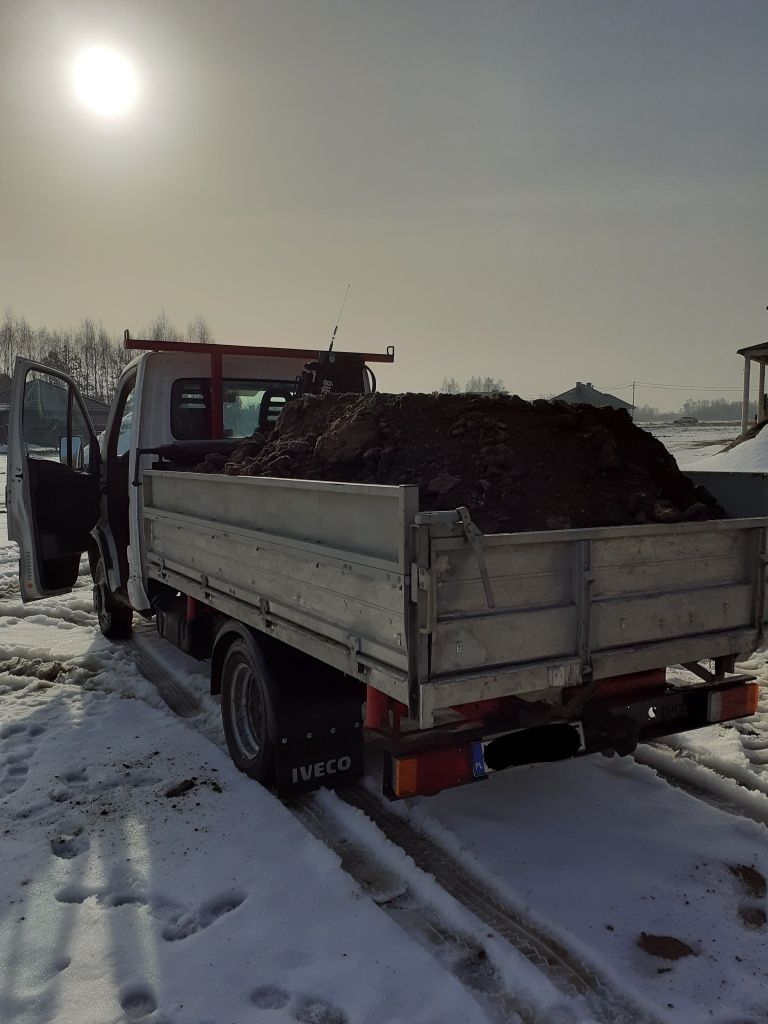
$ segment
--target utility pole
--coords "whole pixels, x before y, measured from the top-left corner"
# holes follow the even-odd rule
[[[634,380],[632,383],[632,412],[631,417],[634,422],[635,410],[635,389],[636,383]]]

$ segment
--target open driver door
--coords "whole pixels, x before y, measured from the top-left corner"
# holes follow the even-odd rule
[[[15,364],[8,439],[7,502],[8,534],[20,547],[19,576],[22,600],[26,602],[71,591],[77,580],[81,556],[87,548],[90,533],[98,518],[100,505],[99,458],[98,442],[78,388],[72,379],[58,370],[19,357]]]

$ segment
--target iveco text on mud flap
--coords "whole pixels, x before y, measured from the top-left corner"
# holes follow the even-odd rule
[[[307,765],[301,765],[292,769],[292,781],[294,785],[330,777],[350,770],[352,766],[352,758],[346,755],[337,759],[332,758],[324,762],[320,761]]]

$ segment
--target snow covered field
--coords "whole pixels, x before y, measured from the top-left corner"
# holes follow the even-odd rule
[[[687,465],[718,452],[727,444],[736,438],[740,431],[740,423],[677,425],[671,424],[638,424],[646,428],[659,439],[675,457],[680,465]]]
[[[623,1008],[558,987],[556,977],[447,893],[354,808],[330,792],[311,799],[308,812],[334,824],[334,849],[311,834],[290,810],[233,769],[224,751],[216,704],[207,693],[205,669],[143,629],[136,644],[110,644],[98,634],[85,573],[73,595],[23,606],[16,585],[16,553],[0,516],[0,820],[3,871],[0,877],[0,1024],[114,1024],[135,1020],[155,1024],[362,1024],[526,1021],[541,1024],[636,1021],[676,1024],[766,1024],[768,1020],[768,929],[767,925],[768,817],[768,689],[755,720],[676,737],[646,757],[691,781],[692,793],[675,787],[635,759],[594,759],[502,772],[485,783],[392,806],[397,818],[420,828],[485,887],[490,905],[512,907],[628,1002]],[[659,434],[681,463],[719,448],[697,444],[731,436],[726,428],[661,428]],[[148,660],[197,700],[198,714],[184,719],[173,714],[141,670]],[[675,961],[642,949],[643,933],[677,938],[690,952]],[[757,655],[748,665],[768,687],[768,655]],[[345,846],[372,851],[369,868],[343,853]]]

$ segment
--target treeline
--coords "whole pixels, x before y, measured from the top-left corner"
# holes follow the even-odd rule
[[[647,405],[637,405],[634,416],[635,420],[641,422],[668,422],[684,416],[694,417],[698,420],[710,420],[737,421],[741,420],[742,405],[741,401],[731,401],[723,399],[713,399],[711,400],[688,400],[684,402],[680,410],[673,412],[661,412],[655,407]],[[751,401],[749,414],[752,418],[756,412],[756,403]]]
[[[454,378],[444,378],[438,390],[442,394],[448,394],[477,393],[481,394],[500,393],[506,393],[506,388],[503,380],[499,378],[472,376],[463,386]]]
[[[123,369],[136,353],[124,349],[122,334],[112,334],[99,322],[85,317],[77,328],[52,329],[44,327],[33,328],[23,316],[6,309],[0,322],[0,372],[12,375],[14,363],[17,356],[34,360],[70,375],[84,394],[109,403]],[[136,336],[152,340],[180,340],[181,336],[163,310],[146,328],[136,332]],[[203,342],[213,341],[213,336],[204,318],[198,315],[190,322],[184,340]]]

